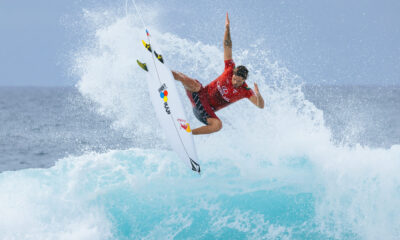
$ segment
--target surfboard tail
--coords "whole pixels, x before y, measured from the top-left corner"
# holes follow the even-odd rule
[[[192,159],[190,157],[190,161],[192,168],[192,170],[198,172],[200,174],[201,171],[200,166],[199,164]]]

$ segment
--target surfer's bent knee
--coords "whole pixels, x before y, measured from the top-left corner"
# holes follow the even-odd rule
[[[216,132],[222,129],[222,121],[216,118],[209,118],[207,119],[208,125],[209,126],[211,126],[215,132]]]
[[[199,92],[201,89],[201,85],[197,82],[195,82],[193,88],[188,91],[195,92]]]

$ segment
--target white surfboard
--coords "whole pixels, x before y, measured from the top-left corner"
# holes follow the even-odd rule
[[[189,122],[187,120],[176,86],[176,80],[174,80],[171,70],[156,57],[153,50],[144,49],[148,54],[146,59],[144,59],[147,69],[147,79],[150,98],[160,124],[166,136],[167,141],[168,141],[173,149],[184,162],[194,171],[200,173],[200,166],[198,163],[198,158]]]

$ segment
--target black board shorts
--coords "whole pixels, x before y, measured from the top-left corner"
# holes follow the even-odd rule
[[[189,98],[192,104],[193,108],[193,112],[195,116],[198,120],[206,125],[208,125],[207,119],[210,118],[214,118],[219,119],[216,115],[214,111],[208,102],[206,92],[202,85],[201,84],[201,89],[197,92],[192,92],[186,91],[187,95]]]
[[[211,117],[204,108],[204,107],[201,103],[199,96],[199,94],[195,92],[193,92],[192,95],[192,97],[195,103],[195,105],[193,108],[193,112],[196,118],[201,122],[207,125],[208,125],[207,118],[211,118]]]

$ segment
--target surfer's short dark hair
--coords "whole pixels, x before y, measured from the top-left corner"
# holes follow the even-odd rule
[[[242,77],[246,80],[248,75],[248,71],[249,72],[247,68],[245,66],[241,65],[237,66],[234,70],[234,75]]]

